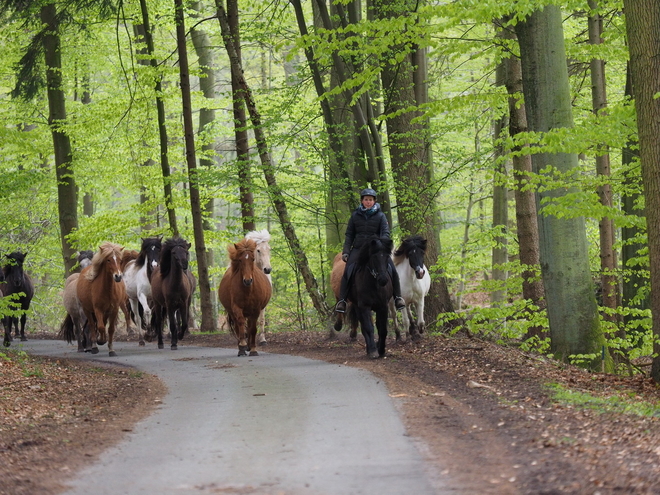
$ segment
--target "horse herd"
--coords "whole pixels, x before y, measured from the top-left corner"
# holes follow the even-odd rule
[[[112,242],[103,242],[96,252],[82,250],[78,257],[79,272],[68,276],[63,293],[63,303],[67,314],[61,325],[59,337],[70,343],[77,341],[79,352],[99,353],[98,346],[107,343],[109,355],[114,357],[113,341],[119,310],[124,313],[128,333],[137,332],[140,347],[157,337],[158,349],[163,349],[163,327],[168,322],[171,335],[170,349],[175,350],[188,331],[192,296],[196,287],[196,280],[189,268],[190,243],[179,237],[162,241],[162,237],[143,238],[140,251],[127,250]],[[351,337],[356,338],[358,324],[365,339],[367,355],[374,358],[384,356],[388,316],[393,316],[397,340],[403,340],[407,330],[414,340],[424,331],[424,299],[430,288],[430,277],[424,262],[426,240],[418,235],[404,240],[393,254],[394,262],[401,281],[402,295],[407,304],[402,316],[405,330],[402,335],[393,307],[391,278],[387,271],[387,256],[392,256],[393,243],[389,238],[373,238],[362,247],[356,269],[345,316],[351,327]],[[237,338],[239,356],[257,356],[257,333],[260,343],[265,343],[265,309],[272,295],[269,234],[266,230],[250,232],[243,240],[228,246],[230,264],[222,278],[218,290],[218,298],[225,310],[230,332]],[[10,346],[13,326],[17,337],[19,317],[21,340],[26,340],[24,333],[26,317],[34,291],[30,277],[23,271],[24,253],[16,252],[6,256],[8,261],[0,273],[0,290],[2,296],[11,298],[8,311],[3,319],[5,330],[4,346]],[[331,282],[336,297],[345,264],[339,255],[334,259]],[[344,315],[339,314],[333,327],[338,331],[343,327]],[[376,315],[379,342],[375,342],[372,312]],[[412,305],[417,316],[413,318]]]

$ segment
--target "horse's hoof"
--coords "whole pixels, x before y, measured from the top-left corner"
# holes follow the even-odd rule
[[[259,342],[259,346],[266,346],[268,344],[266,340]]]
[[[171,345],[171,350],[176,350],[178,349],[177,345]]]
[[[342,326],[343,326],[341,322],[335,322],[334,327],[333,325],[334,330],[339,332],[342,328]]]
[[[239,346],[238,355],[238,357],[246,356],[247,354],[246,350],[247,350],[246,346]]]
[[[252,350],[249,352],[249,356],[257,356],[259,355],[257,351],[256,350]]]
[[[97,341],[97,345],[105,345],[107,341],[99,339]]]
[[[23,336],[22,335],[20,340],[24,342],[24,341],[28,341],[27,337]]]
[[[142,341],[139,341],[139,346],[145,346],[145,344],[144,340],[140,340]]]
[[[164,349],[164,345],[162,344],[158,344],[158,349]]]
[[[116,357],[117,355],[115,351],[110,351],[109,354],[110,357]]]
[[[378,351],[372,351],[368,353],[368,356],[372,359],[378,359],[380,357]]]
[[[3,343],[4,347],[10,347],[10,341],[5,340]]]
[[[90,352],[93,354],[97,354],[99,353],[99,349],[97,348],[92,348]]]

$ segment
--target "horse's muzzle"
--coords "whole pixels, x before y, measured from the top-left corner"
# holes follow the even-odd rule
[[[423,278],[425,274],[425,270],[420,267],[418,267],[415,271],[416,277],[417,279],[421,279]]]
[[[252,285],[253,281],[253,279],[243,279],[243,284],[248,287]]]
[[[272,267],[264,267],[263,270],[265,274],[270,274],[272,270]]]
[[[114,274],[114,278],[115,282],[121,282],[122,280],[122,274]]]

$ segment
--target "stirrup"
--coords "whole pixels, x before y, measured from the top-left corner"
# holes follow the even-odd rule
[[[335,307],[335,312],[340,313],[345,313],[346,311],[346,307],[347,305],[345,300],[343,299],[342,299],[338,301]]]
[[[403,310],[406,306],[405,300],[400,296],[396,296],[394,300],[396,310],[399,311]]]

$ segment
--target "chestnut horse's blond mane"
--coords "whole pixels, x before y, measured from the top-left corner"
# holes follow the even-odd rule
[[[99,250],[93,256],[90,269],[85,272],[85,278],[90,281],[94,281],[100,272],[100,268],[107,259],[112,256],[117,256],[118,262],[121,260],[123,247],[117,244],[109,242],[105,242],[99,246]]]

